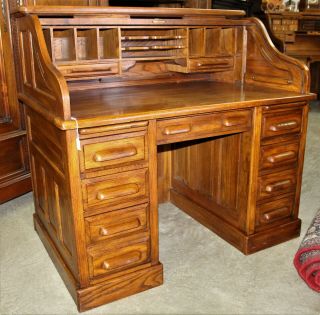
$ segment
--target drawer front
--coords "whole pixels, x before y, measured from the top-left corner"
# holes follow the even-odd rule
[[[287,112],[269,113],[264,115],[263,117],[262,134],[262,138],[264,138],[281,135],[293,133],[299,133],[301,129],[302,117],[302,109],[298,109],[296,110],[292,110]]]
[[[213,58],[204,58],[190,59],[189,62],[189,66],[191,71],[196,72],[207,72],[220,70],[224,70],[233,67],[233,58],[231,57],[224,57],[218,58],[220,57],[217,57]]]
[[[113,237],[120,237],[128,233],[133,232],[140,232],[147,229],[148,226],[147,221],[147,217],[148,205],[142,205],[126,209],[114,211],[107,213],[90,217],[85,219],[87,243],[91,244],[106,240],[107,239]]]
[[[105,251],[92,251],[88,253],[90,278],[93,278],[107,274],[120,271],[126,269],[131,268],[149,261],[150,252],[149,245],[149,240],[145,240],[140,242],[128,245],[122,244],[120,243],[118,247],[114,247],[109,250]]]
[[[273,145],[265,146],[261,148],[260,163],[260,169],[269,169],[277,167],[286,166],[291,166],[296,164],[298,160],[299,148],[299,143],[298,142],[294,143],[286,144],[288,143],[282,143],[277,145]]]
[[[265,199],[263,198],[268,198],[291,192],[295,190],[296,186],[297,175],[295,170],[289,170],[291,171],[273,173],[260,177],[258,181],[258,200]]]
[[[147,143],[144,135],[134,136],[131,134],[125,134],[117,137],[118,139],[109,140],[101,142],[89,144],[85,144],[83,147],[84,167],[87,170],[103,167],[114,167],[122,164],[141,161],[147,160]]]
[[[261,226],[269,224],[281,219],[284,219],[288,217],[293,213],[294,203],[294,198],[295,197],[292,196],[288,197],[273,201],[263,204],[257,207],[256,227],[257,226]]]
[[[86,184],[86,194],[85,198],[87,202],[88,206],[103,205],[107,206],[116,204],[120,206],[122,203],[143,198],[144,197],[148,197],[148,169],[140,169],[133,171],[120,173],[99,178],[99,181],[94,180]]]
[[[213,135],[217,133],[225,132],[226,134],[230,131],[231,132],[238,130],[245,130],[251,126],[251,111],[247,110],[246,111],[232,112],[226,112],[222,113],[188,117],[175,119],[171,119],[159,121],[157,125],[157,140],[159,144],[170,143]]]

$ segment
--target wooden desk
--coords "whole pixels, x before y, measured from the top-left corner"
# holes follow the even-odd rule
[[[315,97],[309,93],[309,75],[307,67],[274,49],[262,24],[257,19],[244,19],[241,11],[173,9],[91,8],[26,8],[17,13],[19,60],[23,84],[20,88],[19,99],[26,105],[28,134],[35,199],[35,227],[79,309],[83,311],[162,284],[162,265],[159,261],[158,241],[158,202],[170,201],[244,253],[249,254],[298,236],[300,232],[298,214],[308,109],[307,102]]]

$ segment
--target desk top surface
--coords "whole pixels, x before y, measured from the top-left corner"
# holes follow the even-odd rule
[[[137,120],[156,119],[208,112],[218,110],[229,110],[262,105],[266,105],[286,103],[314,99],[314,95],[310,94],[304,95],[290,91],[254,86],[250,86],[242,87],[234,84],[226,83],[220,83],[209,81],[200,81],[196,82],[178,83],[122,87],[79,91],[72,91],[70,94],[72,116],[78,118],[80,127],[85,127],[110,123],[118,123]]]

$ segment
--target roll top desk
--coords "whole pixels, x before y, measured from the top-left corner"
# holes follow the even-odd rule
[[[170,201],[245,254],[250,254],[298,236],[300,232],[298,214],[308,109],[307,103],[315,97],[309,93],[309,76],[307,66],[276,51],[259,19],[245,19],[242,11],[149,8],[81,7],[55,7],[27,6],[15,11],[18,60],[21,76],[18,98],[25,104],[35,203],[35,228],[77,305],[79,310],[83,311],[162,284],[163,280],[162,265],[159,261],[158,203]]]

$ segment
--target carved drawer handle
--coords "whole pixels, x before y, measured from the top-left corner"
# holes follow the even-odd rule
[[[182,125],[172,126],[166,127],[163,132],[164,135],[174,135],[178,134],[187,133],[191,131],[191,125],[189,124],[185,124],[187,125]]]
[[[112,148],[105,150],[96,152],[93,157],[94,162],[102,162],[114,160],[133,156],[137,154],[137,148],[132,145],[124,148]]]
[[[108,229],[102,227],[101,229],[100,227],[100,231],[99,231],[101,236],[107,236],[109,234]]]
[[[96,198],[100,201],[127,196],[135,194],[139,192],[139,186],[136,184],[125,184],[127,185],[122,185],[109,188],[99,191],[98,192]]]
[[[282,217],[288,213],[289,211],[288,207],[283,207],[270,212],[264,214],[263,217],[265,221],[271,221],[278,218]]]
[[[204,63],[198,62],[197,65],[197,67],[206,67],[221,66],[228,66],[229,64],[228,62],[212,63]]]
[[[279,123],[275,125],[271,125],[269,129],[272,131],[277,131],[282,130],[293,129],[297,127],[298,126],[298,122],[296,121],[289,121],[285,122]]]
[[[109,270],[111,267],[112,265],[112,269],[119,267],[128,265],[139,262],[140,261],[142,257],[142,253],[139,251],[135,250],[125,254],[111,258],[111,262],[105,261],[102,264],[102,268],[106,270]]]
[[[110,268],[110,264],[106,261],[105,260],[102,264],[102,268],[106,270],[108,270]]]
[[[287,152],[286,152],[274,155],[267,157],[267,161],[271,163],[275,163],[292,159],[293,158],[295,158],[296,154],[296,152],[294,151],[289,151]]]
[[[231,117],[229,118],[225,118],[223,121],[223,125],[226,127],[230,127],[244,125],[245,123],[245,121],[243,120],[239,120],[239,118],[237,117]]]
[[[285,181],[276,182],[278,183],[268,185],[265,187],[265,191],[270,192],[270,193],[276,190],[279,190],[284,189],[290,186],[293,183],[289,180],[283,180]]]
[[[140,228],[142,225],[142,223],[140,219],[138,218],[126,218],[128,219],[121,220],[116,223],[112,225],[108,225],[109,229],[102,227],[100,228],[99,233],[102,236],[108,236],[109,234],[112,235],[126,231],[127,231]]]
[[[156,18],[152,20],[152,23],[155,24],[165,24],[166,22],[167,21],[162,19]]]

